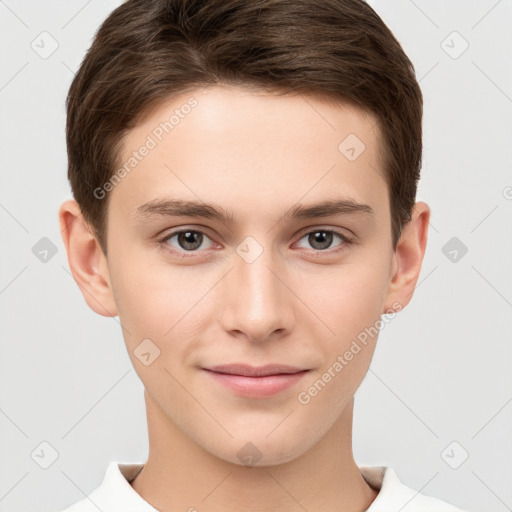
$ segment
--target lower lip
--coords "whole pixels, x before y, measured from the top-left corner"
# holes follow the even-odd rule
[[[274,395],[283,391],[291,387],[300,381],[308,371],[307,370],[292,374],[285,374],[271,375],[259,377],[252,377],[220,373],[209,370],[203,370],[218,382],[240,395],[251,397],[266,397]]]

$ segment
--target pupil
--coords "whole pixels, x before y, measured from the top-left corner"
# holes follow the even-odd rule
[[[332,241],[333,233],[325,231],[321,231],[310,234],[309,241],[314,248],[319,249],[323,249],[327,248],[331,245]],[[315,244],[319,244],[321,247],[315,247]]]
[[[190,250],[196,249],[201,246],[202,238],[202,234],[197,232],[191,231],[186,231],[188,232],[183,232],[178,235],[178,239],[179,243],[182,248]]]

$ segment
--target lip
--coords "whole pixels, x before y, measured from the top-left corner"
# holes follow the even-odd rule
[[[271,396],[279,393],[291,387],[297,383],[308,373],[309,369],[303,369],[287,365],[267,365],[258,367],[242,364],[232,364],[228,365],[221,365],[202,369],[215,380],[237,394],[244,396],[257,398]]]
[[[293,374],[306,370],[304,369],[288,365],[276,364],[272,364],[256,367],[241,363],[236,363],[234,364],[220,365],[205,369],[216,372],[226,374],[253,377],[259,377],[271,375],[286,374]]]

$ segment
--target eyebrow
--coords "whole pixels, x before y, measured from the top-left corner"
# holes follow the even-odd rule
[[[234,217],[232,213],[217,205],[194,201],[166,199],[167,200],[154,200],[146,203],[138,207],[136,211],[136,217],[140,218],[154,215],[161,216],[192,217],[215,219],[220,221],[225,224],[234,224]],[[330,216],[335,215],[350,215],[363,213],[372,216],[374,215],[374,211],[369,205],[360,203],[350,198],[342,199],[330,200],[310,205],[297,204],[290,208],[288,212],[283,216],[283,220],[289,220],[310,219]]]

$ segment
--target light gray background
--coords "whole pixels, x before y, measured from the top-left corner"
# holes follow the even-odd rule
[[[399,39],[415,66],[424,95],[424,163],[418,197],[433,208],[428,247],[414,299],[410,305],[382,330],[372,366],[356,397],[353,452],[359,465],[391,465],[407,485],[470,510],[512,511],[512,339],[512,165],[512,1],[376,0],[370,2]],[[0,417],[1,441],[0,510],[6,512],[58,510],[78,500],[100,484],[109,460],[144,461],[148,450],[142,386],[128,359],[117,318],[105,318],[90,312],[70,274],[57,222],[57,206],[71,194],[66,179],[65,115],[64,102],[72,77],[102,20],[121,2],[100,0],[22,1],[0,0],[0,102],[2,114],[0,131],[0,215],[2,234],[0,296],[2,336],[0,364],[1,392]],[[45,30],[58,42],[58,49],[44,60],[30,45]],[[47,237],[57,246],[57,254],[42,263],[31,250],[42,237]],[[454,262],[443,253],[443,247],[455,236],[469,249]],[[39,465],[51,462],[52,449],[40,443],[48,442],[59,456],[46,470]],[[449,466],[459,464],[466,452],[470,456],[457,470]],[[460,56],[465,39],[470,46]]]

